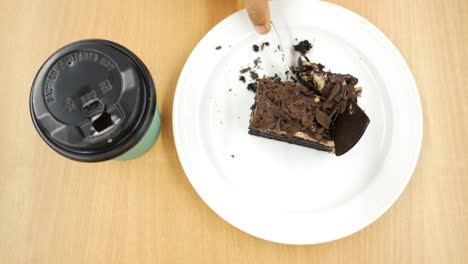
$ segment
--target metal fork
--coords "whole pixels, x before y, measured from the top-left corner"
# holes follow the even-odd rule
[[[277,30],[273,23],[273,21],[271,21],[271,30],[276,38],[278,42],[279,46],[278,47],[281,54],[283,64],[290,73],[291,75],[295,77],[296,80],[300,82],[300,79],[296,76],[294,72],[290,66],[287,61],[286,54],[285,54],[281,40]]]

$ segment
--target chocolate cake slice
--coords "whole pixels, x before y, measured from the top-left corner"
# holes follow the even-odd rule
[[[311,63],[307,57],[301,56],[298,63],[298,67],[294,69],[296,77],[301,80],[282,81],[278,78],[263,78],[257,80],[255,100],[252,110],[249,128],[249,134],[313,148],[320,150],[334,153],[338,156],[345,153],[354,146],[361,137],[368,125],[369,119],[357,104],[357,99],[361,93],[361,88],[356,86],[358,79],[348,74],[338,74],[324,71],[324,65]]]

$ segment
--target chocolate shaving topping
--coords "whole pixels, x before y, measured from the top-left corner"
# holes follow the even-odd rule
[[[312,92],[307,88],[301,85],[291,81],[281,82],[280,80],[271,78],[263,78],[257,80],[256,104],[253,111],[251,119],[250,128],[261,129],[271,129],[276,131],[285,133],[288,137],[293,137],[297,132],[301,131],[316,140],[326,140],[326,137],[319,135],[329,130],[331,123],[331,118],[328,116],[324,106],[325,99],[321,100],[319,96]]]
[[[328,102],[334,99],[335,99],[336,96],[340,93],[342,89],[341,88],[341,84],[339,83],[335,83],[328,96],[326,100]]]
[[[320,124],[327,129],[329,129],[331,123],[331,119],[327,114],[323,112],[319,109],[317,109],[315,113],[315,117],[319,124]]]
[[[249,83],[247,86],[247,90],[251,91],[255,93],[257,90],[257,83],[253,82],[255,83]]]
[[[246,80],[244,76],[240,76],[239,78],[239,82],[240,81],[244,83],[246,82]]]

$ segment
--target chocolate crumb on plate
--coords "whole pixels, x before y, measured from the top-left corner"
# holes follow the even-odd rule
[[[260,57],[257,57],[254,61],[254,68],[258,67],[261,62],[261,61]]]
[[[214,49],[219,50],[223,47],[222,46],[218,46]]]
[[[257,80],[259,78],[258,74],[254,71],[250,71],[250,75],[252,80]]]
[[[244,83],[246,83],[246,80],[244,76],[240,76],[239,78],[239,82],[240,81]]]
[[[230,158],[235,158],[235,155],[233,154],[229,155],[232,157]]]
[[[249,67],[247,67],[240,70],[241,75],[242,74],[243,74],[251,70],[251,68]]]
[[[266,45],[268,47],[270,45],[269,42],[263,42],[261,45],[261,50],[263,50]]]
[[[303,55],[304,55],[312,48],[312,44],[307,40],[304,40],[298,43],[298,44],[293,46],[295,50],[299,52]]]
[[[258,52],[259,50],[259,46],[255,44],[252,46],[254,52]]]
[[[251,91],[255,93],[256,93],[257,89],[257,83],[255,82],[251,83],[250,82],[247,86],[247,90]]]

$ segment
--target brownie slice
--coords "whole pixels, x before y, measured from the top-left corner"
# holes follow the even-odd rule
[[[277,140],[335,153],[335,141],[333,137],[337,133],[333,130],[335,122],[340,115],[347,111],[351,101],[356,108],[357,99],[361,92],[361,88],[355,86],[359,80],[351,75],[338,74],[324,71],[324,66],[319,64],[311,63],[305,56],[301,56],[298,63],[298,67],[294,69],[296,75],[301,81],[282,81],[278,78],[263,78],[257,80],[255,100],[252,110],[249,128],[249,134]],[[339,133],[340,139],[346,138],[346,133]],[[343,148],[339,148],[337,155],[344,154]],[[347,142],[350,148],[355,144]],[[348,127],[349,123],[338,127]],[[364,131],[368,123],[368,117],[366,121]],[[360,125],[359,130],[364,125]],[[347,118],[342,120],[351,120]]]

